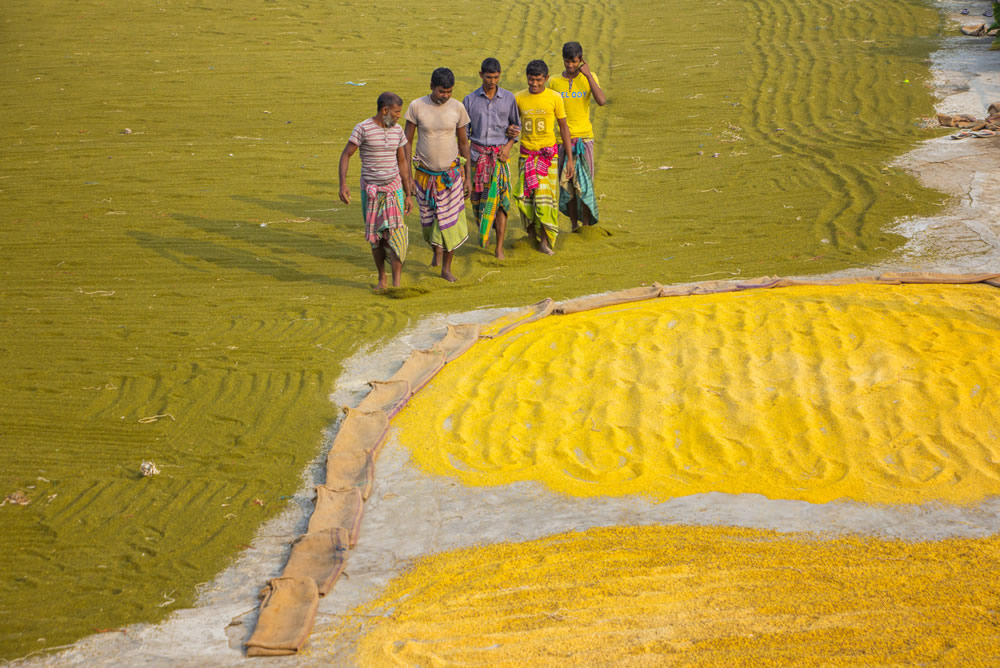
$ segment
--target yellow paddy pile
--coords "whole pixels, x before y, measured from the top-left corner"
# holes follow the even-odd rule
[[[393,422],[416,464],[428,473],[455,477],[467,485],[498,485],[534,479],[564,494],[583,496],[645,495],[661,499],[706,492],[749,493],[821,503],[843,498],[872,503],[977,502],[1000,491],[1000,291],[987,285],[855,285],[815,286],[650,300],[539,320],[497,338],[480,342],[457,363],[446,366]]]
[[[867,538],[819,540],[814,537],[744,529],[653,526],[596,529],[517,544],[501,544],[450,552],[423,559],[411,572],[393,581],[383,597],[360,612],[373,615],[356,654],[358,665],[667,665],[795,665],[936,663],[994,665],[998,659],[1000,590],[997,577],[984,578],[1000,560],[1000,538],[924,542],[890,541]]]

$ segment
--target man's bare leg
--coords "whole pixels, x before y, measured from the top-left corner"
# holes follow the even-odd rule
[[[431,264],[432,268],[441,265],[442,261],[442,255],[443,251],[442,247],[438,246],[432,246],[434,253],[433,259]]]
[[[578,199],[574,193],[572,199],[568,202],[567,209],[567,214],[570,219],[572,232],[575,232],[579,230],[580,226],[578,211]],[[580,207],[584,209],[586,207]]]
[[[442,268],[441,277],[450,282],[455,282],[457,279],[451,271],[451,266],[455,251],[443,252]]]
[[[496,230],[496,246],[495,257],[501,260],[505,259],[503,247],[507,223],[507,213],[501,209],[497,212],[494,225]]]
[[[535,243],[539,242],[538,236],[536,231],[536,227],[534,223],[532,223],[526,226],[526,231],[531,241]]]
[[[540,251],[545,254],[550,255],[554,255],[554,250],[550,247],[548,239],[548,235],[546,231],[542,228],[540,243]]]
[[[377,290],[384,290],[387,286],[387,279],[385,269],[386,250],[384,245],[384,241],[380,239],[378,245],[372,249],[372,252],[378,273],[378,279]]]
[[[403,264],[402,262],[395,253],[391,253],[390,256],[392,279],[392,283],[393,287],[400,287],[401,270]]]

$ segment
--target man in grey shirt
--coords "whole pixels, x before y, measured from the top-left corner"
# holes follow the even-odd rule
[[[465,97],[463,103],[470,119],[469,134],[474,174],[470,197],[481,246],[487,245],[491,227],[497,230],[495,257],[504,259],[503,245],[510,202],[510,172],[508,163],[511,149],[519,135],[520,117],[513,93],[499,87],[501,65],[496,58],[487,58],[482,62],[480,74],[482,86]]]

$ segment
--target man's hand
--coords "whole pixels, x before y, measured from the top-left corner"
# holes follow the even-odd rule
[[[417,191],[416,188],[415,180],[411,178],[409,182],[408,194],[411,196],[416,196]]]
[[[470,180],[468,174],[463,173],[463,190],[465,198],[469,198],[471,193],[472,185]]]
[[[578,71],[586,77],[588,77],[591,75],[591,71],[587,62],[583,61]]]
[[[350,193],[349,188],[347,184],[341,184],[339,192],[339,199],[345,204],[350,205]]]
[[[409,215],[412,210],[412,197],[410,194],[406,194],[404,200],[404,215]]]
[[[498,155],[499,160],[506,162],[509,160],[511,147],[509,145],[505,145],[500,148]]]
[[[511,124],[507,126],[506,134],[507,139],[518,139],[520,132],[520,126]]]
[[[575,178],[575,164],[574,160],[571,155],[567,160],[564,169],[564,174],[568,174],[568,178],[571,179]]]

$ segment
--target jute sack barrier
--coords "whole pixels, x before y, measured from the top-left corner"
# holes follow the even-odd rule
[[[888,280],[883,281],[873,276],[866,277],[845,277],[821,280],[820,281],[799,279],[785,278],[779,280],[773,287],[823,286],[839,286],[876,283],[896,285],[901,284],[897,281]]]
[[[547,298],[513,314],[505,315],[481,327],[480,334],[481,338],[493,338],[501,336],[522,325],[538,320],[551,314],[555,305],[552,299]]]
[[[654,282],[651,286],[634,288],[606,294],[570,300],[556,305],[552,310],[552,314],[563,315],[591,310],[608,306],[656,298],[660,296],[662,286]]]
[[[262,599],[257,626],[247,645],[247,657],[293,655],[305,644],[311,632],[319,600],[318,588],[313,578],[304,578],[283,576],[271,579],[261,593]]]
[[[880,281],[894,280],[903,283],[932,284],[936,283],[949,284],[987,283],[997,287],[1000,280],[1000,273],[964,274],[945,274],[918,272],[887,272],[879,276]]]
[[[349,547],[352,548],[356,546],[360,531],[360,527],[363,514],[363,498],[361,489],[354,487],[347,489],[336,489],[325,486],[317,486],[316,491],[317,495],[315,508],[310,518],[307,530],[309,534],[332,529],[344,529],[348,531]]]

